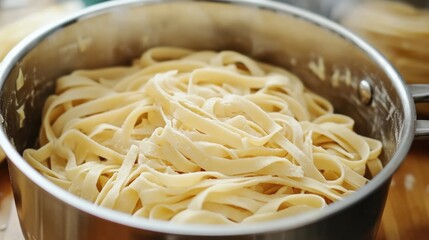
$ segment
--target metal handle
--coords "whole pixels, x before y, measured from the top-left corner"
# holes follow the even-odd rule
[[[429,102],[429,84],[409,84],[409,89],[411,92],[413,98],[416,103],[427,102]]]
[[[413,138],[416,140],[429,140],[429,120],[417,120],[416,123],[415,137]]]
[[[409,84],[408,86],[415,103],[418,103],[429,102],[429,84]],[[416,140],[425,140],[429,139],[429,120],[417,120],[416,122],[415,137]]]

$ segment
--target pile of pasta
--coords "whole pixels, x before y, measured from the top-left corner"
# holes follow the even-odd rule
[[[340,200],[359,189],[369,181],[366,176],[375,176],[383,167],[378,157],[383,146],[380,141],[356,134],[353,130],[354,121],[349,117],[334,113],[330,102],[306,89],[298,77],[283,69],[259,62],[234,51],[197,51],[168,47],[159,47],[148,50],[129,67],[115,67],[93,70],[78,70],[57,80],[56,92],[46,100],[39,140],[40,149],[26,149],[23,156],[33,167],[59,186],[97,205],[145,218],[182,223],[221,224],[251,223],[282,218],[310,211],[322,209],[332,202]]]
[[[388,58],[404,77],[407,82],[412,83],[427,83],[429,74],[429,10],[417,8],[405,3],[390,1],[367,1],[355,7],[342,21],[343,24],[358,33],[376,47]]]

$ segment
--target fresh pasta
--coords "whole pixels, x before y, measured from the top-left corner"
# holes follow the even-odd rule
[[[168,47],[156,47],[148,50],[129,67],[114,67],[92,70],[78,70],[57,80],[56,91],[46,101],[40,133],[38,149],[26,149],[22,155],[33,167],[59,186],[97,205],[113,209],[139,217],[182,223],[227,224],[251,223],[288,217],[305,212],[322,209],[331,203],[342,199],[366,184],[371,176],[375,175],[383,168],[378,157],[383,146],[380,141],[359,135],[353,131],[354,120],[347,116],[336,114],[331,103],[306,89],[298,77],[281,68],[259,62],[234,51],[198,51]]]

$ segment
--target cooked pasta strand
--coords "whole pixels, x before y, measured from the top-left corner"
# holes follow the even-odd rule
[[[355,191],[367,183],[366,168],[374,176],[382,167],[379,156],[383,145],[377,140],[361,136],[353,131],[354,121],[349,117],[333,113],[332,103],[308,91],[296,76],[282,69],[258,62],[234,51],[213,52],[209,51],[197,52],[185,49],[159,47],[148,50],[132,66],[76,71],[58,80],[55,94],[46,101],[38,149],[28,149],[22,154],[29,163],[53,182],[73,193],[98,205],[141,217],[184,223],[232,224],[273,220],[323,208]]]

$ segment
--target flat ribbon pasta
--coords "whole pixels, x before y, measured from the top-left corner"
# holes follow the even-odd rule
[[[333,107],[327,100],[307,90],[296,76],[280,68],[258,62],[244,55],[232,51],[212,52],[166,47],[151,48],[129,67],[115,67],[92,70],[79,70],[58,79],[55,94],[48,98],[45,105],[38,149],[26,149],[22,155],[32,166],[61,187],[95,204],[140,217],[184,223],[230,224],[258,222],[293,216],[304,212],[321,209],[355,191],[367,183],[367,176],[375,176],[382,167],[379,156],[383,145],[377,140],[361,136],[353,131],[354,122],[350,117],[333,113]]]

